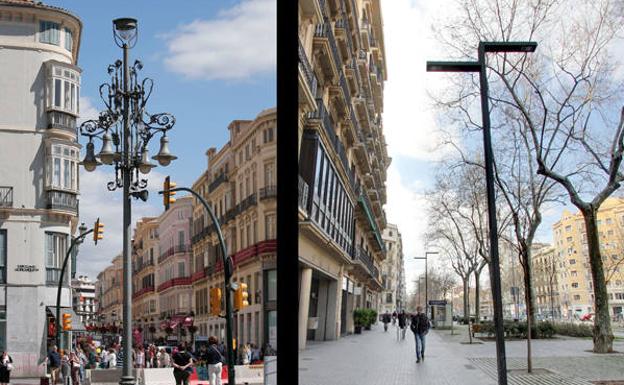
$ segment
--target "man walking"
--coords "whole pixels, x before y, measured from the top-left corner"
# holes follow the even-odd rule
[[[397,315],[398,320],[397,339],[398,340],[403,340],[405,339],[407,316],[404,310],[403,310]]]
[[[49,352],[47,358],[47,363],[50,370],[52,384],[55,385],[57,384],[59,378],[59,374],[61,363],[61,358],[56,345],[54,345]]]
[[[419,363],[422,359],[424,362],[425,342],[425,337],[429,331],[430,325],[429,319],[427,317],[422,311],[422,307],[418,305],[417,309],[417,313],[411,317],[411,323],[410,327],[415,336],[416,353],[417,361],[415,362]]]

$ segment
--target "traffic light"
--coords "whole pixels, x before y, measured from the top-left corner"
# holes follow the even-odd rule
[[[239,311],[245,307],[249,306],[248,298],[249,296],[247,289],[248,287],[246,283],[240,282],[235,292],[234,297],[234,310]]]
[[[167,210],[168,210],[170,205],[176,201],[176,199],[172,197],[177,193],[175,191],[171,191],[169,190],[176,187],[176,183],[170,181],[170,177],[168,175],[165,179],[163,189],[163,203],[166,211]]]
[[[99,240],[103,239],[104,235],[103,236],[104,230],[104,225],[105,224],[101,223],[99,217],[95,223],[93,231],[93,239],[96,245],[97,245],[98,240]]]
[[[63,313],[62,318],[62,328],[64,331],[68,331],[72,330],[72,323],[71,325],[72,319],[72,315],[69,313]]]
[[[210,314],[213,316],[219,316],[221,312],[221,303],[222,293],[220,288],[215,287],[210,289]]]

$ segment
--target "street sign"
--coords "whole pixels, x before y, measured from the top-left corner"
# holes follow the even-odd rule
[[[444,306],[448,303],[447,302],[446,300],[429,300],[429,302],[428,302],[430,306]]]

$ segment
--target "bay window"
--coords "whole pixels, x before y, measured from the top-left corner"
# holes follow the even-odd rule
[[[46,164],[47,162],[46,185],[48,189],[63,190],[67,190],[78,193],[78,181],[77,177],[78,173],[77,168],[79,160],[79,151],[77,147],[59,143],[53,143],[48,146]]]
[[[46,267],[46,285],[54,285],[58,284],[63,260],[67,251],[68,246],[67,242],[68,238],[67,234],[52,232],[45,232]],[[67,286],[69,279],[68,281],[69,274],[65,274],[65,283]]]
[[[60,45],[60,29],[59,24],[54,22],[48,21],[40,21],[39,42],[43,43],[55,45]]]
[[[68,113],[77,117],[79,111],[80,81],[80,74],[78,68],[72,65],[55,61],[47,62],[48,67],[47,76],[48,80],[47,85],[47,111],[53,110]]]

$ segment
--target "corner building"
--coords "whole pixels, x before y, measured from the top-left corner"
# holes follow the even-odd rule
[[[28,377],[39,377],[45,374],[45,367],[39,364],[45,355],[50,336],[48,326],[54,313],[51,309],[55,306],[61,265],[78,222],[78,163],[80,146],[76,138],[76,127],[81,71],[77,66],[82,25],[78,17],[63,9],[28,0],[0,0],[0,170],[0,348],[9,351],[14,361],[13,378]],[[70,289],[71,265],[69,263],[63,284],[61,303],[64,310],[71,311],[72,303]],[[79,320],[73,317],[76,327]]]
[[[380,0],[299,0],[299,263],[300,267],[299,308],[299,347],[304,350],[307,340],[333,340],[354,331],[353,312],[355,308],[378,308],[382,286],[379,268],[386,252],[381,233],[387,224],[383,206],[386,202],[386,170],[390,163],[382,130],[383,91],[386,69]]]
[[[207,169],[192,186],[208,202],[219,221],[229,254],[233,261],[233,282],[245,282],[248,286],[249,306],[234,315],[233,333],[238,345],[249,342],[262,346],[268,342],[276,349],[277,314],[276,299],[276,195],[277,191],[276,164],[276,109],[261,111],[254,120],[234,120],[228,127],[231,139],[219,150],[211,147],[207,152]],[[212,287],[223,288],[224,280],[222,257],[215,227],[201,203],[195,198],[193,206],[191,277],[195,318],[195,324],[198,328],[198,337],[203,338],[213,335],[222,340],[226,339],[225,319],[211,316],[209,306],[209,292]]]

